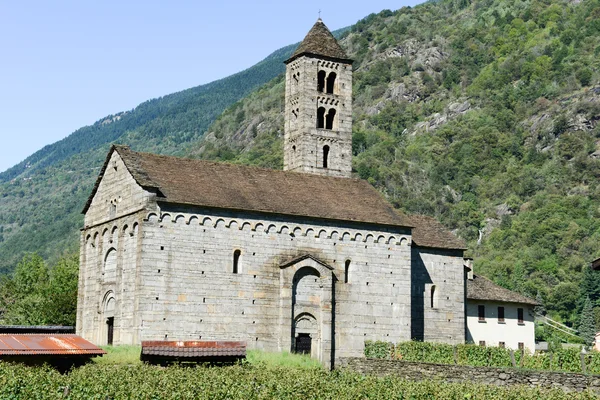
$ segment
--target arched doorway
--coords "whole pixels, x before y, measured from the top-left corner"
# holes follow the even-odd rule
[[[282,272],[280,276],[280,350],[309,354],[313,358],[320,360],[326,366],[333,367],[335,356],[335,293],[334,284],[336,279],[332,267],[310,254],[301,254],[280,265]]]
[[[313,315],[305,312],[297,316],[294,323],[294,352],[296,353],[312,355],[313,345],[313,339],[315,342],[319,340],[318,327],[316,319]],[[314,346],[314,348],[318,348],[318,346]]]
[[[114,342],[115,311],[116,303],[113,292],[109,291],[105,296],[105,299],[103,309],[103,317],[101,331],[101,338],[100,342],[111,346]]]

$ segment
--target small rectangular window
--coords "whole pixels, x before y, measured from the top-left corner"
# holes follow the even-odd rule
[[[499,342],[499,346],[500,348],[504,348],[506,347],[505,342]]]
[[[479,321],[485,321],[485,306],[483,305],[479,305],[478,308],[478,317]]]
[[[523,342],[519,342],[518,345],[518,349],[520,350],[524,350],[524,344]]]
[[[484,341],[479,341],[479,346],[484,347],[486,347],[486,342]]]
[[[502,322],[501,323],[505,322],[505,318],[504,307],[498,307],[498,322]]]
[[[519,308],[517,309],[518,317],[518,324],[524,324],[524,315],[523,308]]]

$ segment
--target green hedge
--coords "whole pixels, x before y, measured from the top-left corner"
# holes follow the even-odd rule
[[[410,341],[395,344],[381,341],[366,341],[364,353],[367,358],[395,359],[407,361],[444,364],[452,364],[491,367],[513,367],[511,355],[511,350],[497,347],[483,347],[472,344],[453,345],[437,343]],[[579,349],[563,349],[552,352],[529,354],[514,350],[513,355],[516,366],[527,369],[572,372],[582,373],[581,356]],[[600,353],[593,351],[585,356],[586,373],[600,374]]]
[[[410,382],[397,377],[380,378],[372,376],[366,376],[346,371],[329,372],[322,369],[263,368],[259,365],[239,365],[227,367],[179,367],[175,366],[164,368],[145,365],[124,366],[91,364],[62,375],[50,369],[0,363],[0,399],[25,399],[29,400],[60,399],[282,399],[490,399],[514,400],[519,399],[534,399],[579,400],[595,398],[591,392],[577,393],[565,393],[557,389],[548,390],[520,387],[504,387],[466,383],[451,383],[440,381]]]

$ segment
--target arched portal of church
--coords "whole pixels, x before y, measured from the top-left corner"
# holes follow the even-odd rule
[[[294,323],[294,353],[307,354],[315,357],[312,352],[313,348],[319,349],[318,342],[320,337],[316,318],[311,314],[304,312],[296,317]],[[313,347],[313,341],[317,345]]]
[[[103,307],[103,319],[101,327],[101,343],[108,345],[112,345],[114,341],[115,312],[116,302],[114,296],[112,292],[108,292],[105,296],[105,299]]]
[[[280,285],[280,304],[282,308],[280,315],[280,337],[281,349],[298,353],[309,354],[327,366],[332,366],[335,358],[335,331],[334,326],[335,304],[334,300],[335,296],[334,284],[335,280],[333,268],[314,257],[304,254],[280,266],[282,270]]]

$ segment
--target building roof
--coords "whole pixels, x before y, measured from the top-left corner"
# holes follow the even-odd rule
[[[35,326],[15,325],[0,325],[0,334],[15,333],[31,334],[34,333],[61,333],[65,334],[68,333],[75,334],[75,326],[59,326],[39,325]]]
[[[594,270],[600,270],[600,258],[599,258],[592,261],[590,267]]]
[[[410,221],[406,216],[395,211],[376,189],[367,182],[359,179],[323,176],[312,174],[276,170],[137,152],[131,150],[125,146],[113,146],[110,151],[90,197],[83,211],[85,213],[89,207],[112,155],[115,150],[122,158],[128,170],[139,185],[147,190],[156,192],[158,201],[169,203],[287,215],[394,226],[411,227]]]
[[[480,300],[495,301],[511,303],[516,303],[534,305],[539,304],[534,300],[515,292],[502,287],[494,283],[490,280],[482,276],[474,275],[473,280],[467,280],[467,299],[472,300]]]
[[[303,55],[308,55],[336,59],[344,62],[351,63],[352,61],[346,54],[333,35],[320,18],[319,18],[293,54],[286,62],[286,64]]]
[[[107,353],[105,351],[86,340],[74,334],[0,334],[0,357],[5,356],[24,356],[47,355],[102,355]]]
[[[147,356],[158,356],[167,357],[188,358],[211,357],[246,357],[246,342],[222,341],[142,341],[142,355]]]
[[[448,249],[465,250],[466,246],[465,242],[447,230],[442,224],[432,217],[421,215],[410,215],[412,216],[407,216],[412,226],[414,227],[412,231],[412,240],[415,245],[422,247]]]

